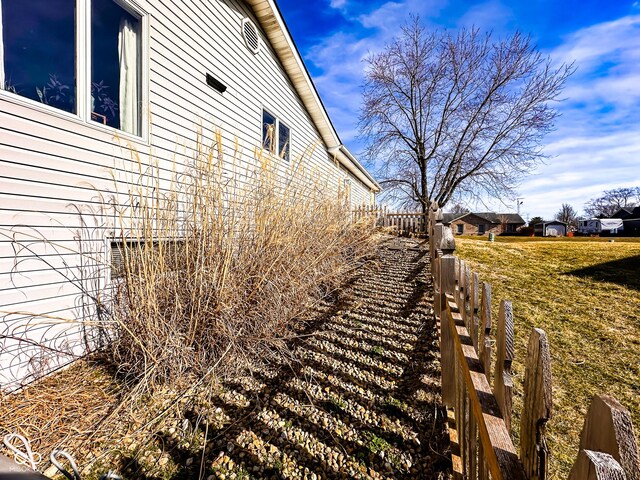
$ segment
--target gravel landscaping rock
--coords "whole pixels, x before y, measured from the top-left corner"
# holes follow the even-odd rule
[[[440,403],[438,344],[432,309],[432,294],[426,242],[413,239],[390,239],[379,248],[376,258],[361,269],[354,281],[341,292],[336,303],[318,309],[319,319],[294,342],[295,362],[267,371],[257,371],[224,387],[209,423],[208,435],[213,448],[207,450],[204,460],[205,478],[227,479],[272,478],[297,478],[314,479],[347,478],[371,479],[410,478],[435,479],[450,478],[450,464],[444,411]],[[198,478],[194,470],[200,468],[201,458],[191,453],[173,478]]]

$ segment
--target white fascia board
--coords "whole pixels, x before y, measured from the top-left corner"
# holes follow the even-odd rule
[[[334,155],[339,162],[372,190],[376,192],[381,190],[380,186],[346,147],[342,144],[321,100],[284,21],[274,0],[247,0],[276,53],[316,127],[329,152]]]

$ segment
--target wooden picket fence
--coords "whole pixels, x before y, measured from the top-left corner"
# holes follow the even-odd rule
[[[434,309],[440,328],[440,340],[443,402],[448,408],[455,478],[467,480],[545,480],[548,476],[549,451],[545,436],[545,426],[553,412],[550,345],[545,331],[536,328],[532,330],[525,359],[524,398],[520,420],[519,451],[514,446],[511,435],[513,384],[510,367],[514,360],[514,328],[512,304],[502,300],[497,318],[493,317],[491,309],[491,286],[454,255],[455,241],[450,227],[442,222],[442,212],[433,204],[428,215],[429,242],[434,290]],[[568,480],[640,480],[640,458],[629,412],[613,398],[605,395],[594,397],[585,421],[580,441],[580,450]],[[489,338],[494,321],[497,339]]]
[[[387,206],[369,205],[362,205],[354,209],[352,213],[353,220],[357,221],[363,218],[374,217],[377,226],[391,230],[396,232],[400,235],[405,235],[414,234],[418,235],[426,233],[426,215],[421,212],[397,211],[391,211]]]

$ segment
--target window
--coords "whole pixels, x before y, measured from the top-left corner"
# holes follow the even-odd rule
[[[91,119],[135,135],[140,135],[140,53],[141,23],[140,18],[133,15],[112,0],[91,0]]]
[[[142,72],[142,16],[126,8],[123,0],[0,0],[0,88],[18,96],[76,115],[82,120],[100,123],[137,136],[141,136]],[[85,44],[91,44],[91,49],[84,49]],[[89,38],[84,37],[83,32],[89,32]]]
[[[485,233],[485,228],[486,228],[484,224],[480,224],[479,226],[478,224],[478,233],[481,235]]]
[[[464,230],[464,224],[460,224],[462,223],[458,224],[457,225],[457,234],[463,234]]]
[[[351,202],[351,179],[347,178],[346,178],[344,179],[343,180],[343,190],[344,198],[347,202],[349,205]]]
[[[290,131],[289,127],[287,127],[283,122],[279,122],[279,126],[278,131],[279,131],[278,138],[279,139],[278,148],[279,152],[278,155],[285,159],[287,162],[289,159]]]
[[[26,98],[72,113],[77,113],[76,96],[76,8],[74,0],[42,0],[34,1],[0,0],[1,7],[0,70],[0,80],[3,89]]]
[[[288,161],[290,157],[290,139],[291,135],[290,128],[276,117],[267,111],[263,109],[262,128],[262,144],[265,149],[285,160]]]

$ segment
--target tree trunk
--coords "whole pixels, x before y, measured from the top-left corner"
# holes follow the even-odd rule
[[[419,164],[420,165],[421,183],[420,200],[422,208],[422,213],[426,215],[429,207],[427,183],[427,170],[426,172],[427,163],[425,158],[421,158]]]

